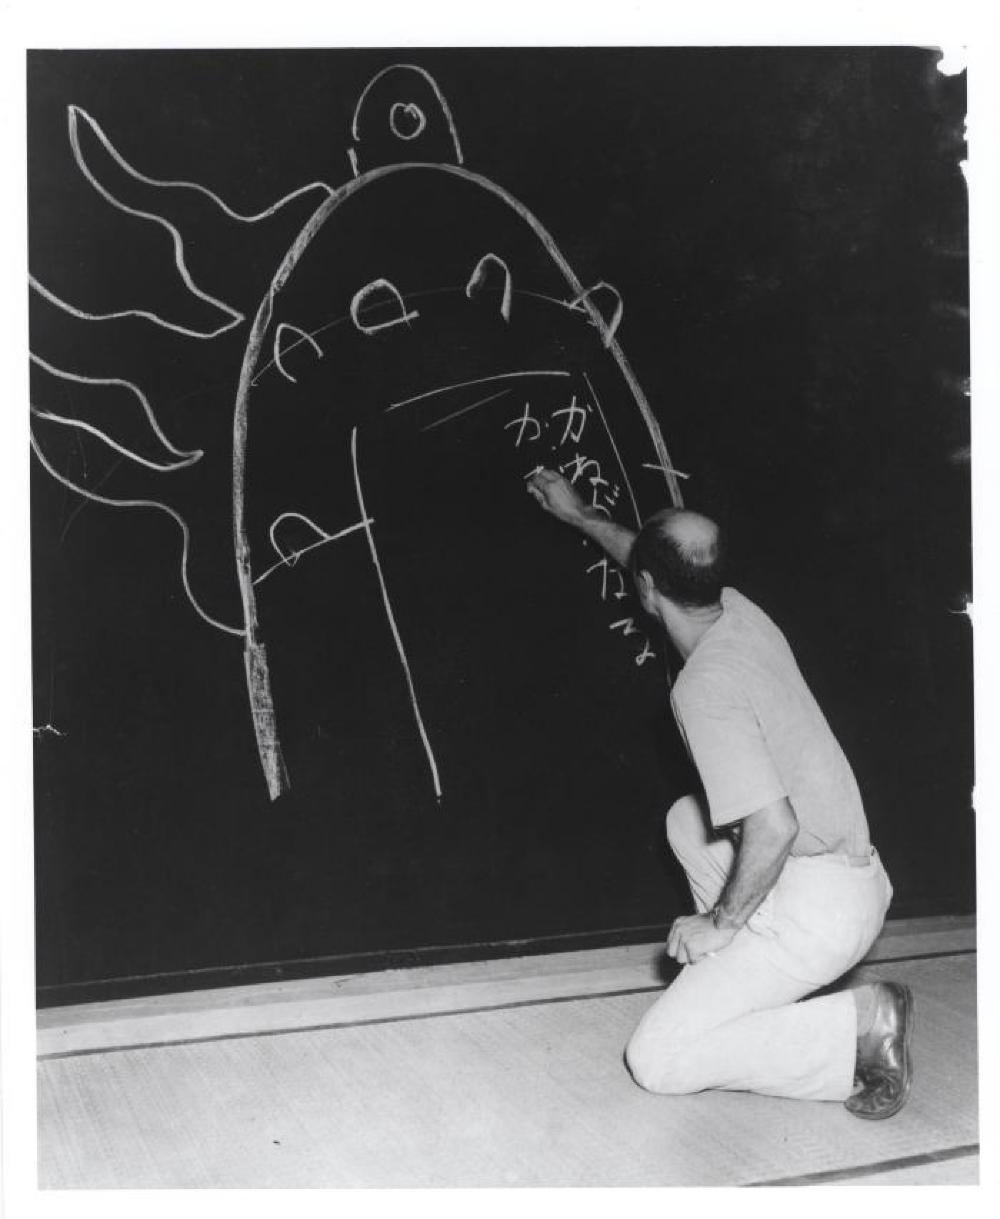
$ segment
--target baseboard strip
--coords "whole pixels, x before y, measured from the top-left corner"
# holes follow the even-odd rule
[[[673,964],[665,961],[662,942],[536,956],[262,984],[43,1009],[38,1014],[37,1056],[44,1059],[77,1055],[367,1024],[658,990],[672,974]],[[866,964],[965,954],[975,952],[975,920],[929,919],[888,924],[866,960]]]

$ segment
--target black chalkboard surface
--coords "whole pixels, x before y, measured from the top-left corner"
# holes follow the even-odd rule
[[[924,573],[907,570],[910,591],[937,572],[940,604],[968,589],[967,561],[945,558],[964,537],[965,473],[949,457],[962,443],[961,416],[948,436],[925,407],[886,463],[898,392],[884,363],[879,417],[862,422],[852,392],[878,358],[879,331],[848,353],[835,351],[881,291],[887,326],[901,321],[916,259],[902,241],[874,269],[857,260],[888,231],[930,234],[961,265],[964,216],[944,138],[955,122],[923,52],[439,51],[333,52],[33,53],[28,57],[38,978],[41,1002],[655,936],[686,903],[681,880],[662,855],[662,813],[694,780],[666,705],[673,657],[640,613],[628,579],[591,546],[537,511],[524,480],[539,465],[559,466],[590,501],[626,524],[683,499],[718,515],[734,535],[738,582],[783,621],[858,770],[891,866],[893,813],[878,826],[879,777],[900,763],[863,733],[881,699],[908,701],[907,760],[927,752],[930,718],[911,696],[923,680],[962,717],[969,710],[967,641],[956,618],[912,600],[897,618],[900,665],[873,672],[866,656],[891,614],[912,480],[930,460],[954,472],[931,496],[938,532]],[[961,909],[969,900],[970,837],[953,831],[949,857],[898,850],[894,880],[912,909]],[[918,214],[884,198],[873,137],[840,168],[846,139],[901,98],[911,143],[893,152],[895,170],[938,175]],[[931,747],[958,821],[968,807],[968,737]],[[962,361],[961,334],[924,361],[924,395],[948,395],[939,370]],[[840,292],[843,317],[820,338],[807,320],[831,291]],[[836,600],[846,572],[869,575],[867,613]],[[845,684],[843,659],[853,648],[870,681]],[[881,480],[893,489],[895,517],[871,499]]]

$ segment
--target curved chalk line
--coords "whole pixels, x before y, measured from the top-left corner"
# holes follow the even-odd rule
[[[415,103],[395,102],[390,109],[389,122],[390,129],[397,138],[407,141],[417,138],[426,129],[427,119],[422,109]],[[416,118],[416,129],[408,133],[398,128],[397,111],[401,111],[409,117]]]
[[[291,352],[302,343],[338,326],[352,321],[349,312],[332,318],[307,332],[295,326],[294,329],[299,330],[303,337],[288,344],[284,351]],[[412,299],[451,294],[459,295],[464,290],[454,286],[407,291],[407,299]],[[250,388],[255,387],[266,372],[275,365],[273,358],[266,363],[262,362],[257,366],[258,370],[249,383]],[[567,307],[566,302],[555,302]]]
[[[605,348],[609,346],[617,331],[623,316],[624,305],[621,294],[614,286],[602,280],[588,288],[571,302],[569,307],[575,311],[582,311],[584,300],[590,301],[593,295],[601,289],[609,291],[615,298],[615,307],[611,320],[607,321],[602,314],[599,328]]]
[[[108,321],[134,317],[144,319],[164,328],[191,338],[203,340],[211,340],[232,329],[243,320],[242,316],[235,321],[231,321],[213,331],[207,332],[195,330],[169,321],[150,311],[141,309],[128,309],[101,313],[87,312],[65,302],[33,276],[29,274],[29,285],[41,295],[62,310],[85,321]]]
[[[509,394],[511,390],[509,386],[497,392],[449,414],[421,428],[423,432],[434,430],[442,425]]]
[[[266,332],[274,315],[276,298],[305,252],[333,211],[363,188],[392,174],[413,171],[450,174],[476,185],[500,199],[526,223],[550,255],[569,286],[597,327],[607,324],[585,294],[584,286],[539,220],[511,194],[487,178],[455,165],[439,162],[412,161],[383,166],[356,176],[341,186],[316,210],[296,237],[278,267],[253,319],[243,359],[233,414],[233,532],[236,572],[242,604],[248,651],[261,650],[261,682],[269,691],[269,675],[258,637],[259,629],[245,516],[245,474],[250,392]],[[648,432],[675,507],[684,504],[659,425],[616,338],[607,345],[628,386]],[[249,687],[252,716],[273,715],[273,708],[252,682]],[[270,776],[277,741],[262,741],[258,733],[258,745],[266,776]],[[356,129],[358,109],[353,122]]]
[[[455,176],[479,185],[503,201],[531,228],[560,270],[574,293],[578,304],[583,306],[600,332],[606,332],[607,324],[601,313],[593,304],[585,288],[547,230],[528,208],[507,191],[486,177],[447,163],[435,163],[426,167]],[[657,420],[616,337],[612,334],[606,346],[614,358],[632,394],[651,439],[656,456],[660,460],[670,495],[675,506],[683,507],[683,499],[678,482],[670,472],[673,466]],[[335,205],[332,199],[319,210]]]
[[[425,391],[413,396],[388,405],[385,409],[386,413],[393,411],[405,405],[454,390],[497,381],[516,378],[550,376],[557,377],[570,377],[571,373],[565,370],[518,370],[441,386]]]
[[[312,529],[322,540],[331,540],[331,535],[305,514],[295,511],[286,511],[279,514],[272,523],[269,529],[269,538],[273,548],[282,560],[293,562],[289,555],[282,550],[275,536],[275,528],[284,521],[293,519],[302,521]]]
[[[433,77],[419,65],[400,63],[386,66],[372,77],[362,91],[356,104],[351,126],[352,138],[359,143],[358,122],[362,106],[370,90],[386,74],[393,71],[410,71],[418,73],[431,87],[440,106],[448,126],[459,165],[464,163],[457,130],[450,109],[442,92]],[[356,160],[352,160],[352,164],[356,165]]]
[[[30,434],[31,446],[37,458],[49,474],[63,485],[92,501],[119,508],[153,508],[167,513],[180,527],[182,534],[181,576],[184,589],[191,604],[200,617],[210,625],[228,634],[242,638],[245,634],[244,630],[230,626],[215,619],[200,606],[190,587],[187,568],[189,555],[190,531],[184,518],[171,507],[159,501],[138,499],[132,500],[116,500],[86,490],[55,470],[42,452],[35,436]]]
[[[402,296],[398,289],[387,279],[379,277],[366,284],[354,294],[350,303],[350,314],[352,322],[360,332],[369,335],[377,333],[400,324],[408,324],[420,316],[417,310],[408,311]],[[381,292],[387,293],[400,310],[397,315],[383,322],[366,323],[360,318],[360,313],[370,298]]]
[[[193,181],[156,179],[140,172],[121,155],[111,142],[95,119],[81,107],[71,104],[68,109],[75,129],[77,116],[82,117],[110,155],[128,175],[145,184],[160,188],[181,188],[194,190],[213,201],[227,216],[241,223],[254,223],[270,217],[294,199],[310,191],[321,190],[328,196],[332,194],[334,188],[322,181],[316,181],[300,187],[284,196],[267,208],[258,213],[244,214],[235,211],[218,195],[203,185]],[[112,199],[116,206],[123,206]]]
[[[542,244],[562,274],[573,295],[601,333],[607,329],[607,323],[590,299],[585,288],[547,230],[528,208],[507,191],[488,178],[458,165],[442,162],[412,161],[377,167],[343,184],[317,210],[302,229],[280,265],[255,319],[247,352],[255,359],[273,311],[275,298],[310,243],[332,212],[353,195],[371,183],[394,174],[415,171],[447,174],[479,186],[502,201],[525,222]],[[649,434],[655,454],[660,463],[673,504],[678,507],[684,506],[678,479],[671,473],[673,465],[656,418],[616,337],[612,336],[607,346],[628,386]],[[237,405],[237,415],[245,406],[244,394],[248,386],[241,384]],[[236,433],[245,430],[245,420],[236,424]]]
[[[465,287],[465,294],[467,298],[472,299],[473,291],[481,288],[486,284],[487,267],[491,265],[499,268],[504,273],[504,286],[501,304],[501,314],[505,322],[509,322],[510,318],[512,287],[512,277],[507,263],[494,253],[490,252],[481,257]]]
[[[301,331],[304,337],[289,344],[283,351],[291,352],[302,343],[351,320],[349,314],[345,313],[325,322],[308,332]],[[572,302],[532,290],[511,287],[512,296],[522,296],[543,301],[560,307],[568,312],[581,313],[580,307],[573,308]],[[465,289],[455,285],[443,287],[407,291],[407,299],[420,299],[431,296],[456,295],[465,295]],[[249,383],[251,388],[255,387],[267,371],[276,364],[272,359],[258,365],[258,370]]]
[[[124,388],[132,392],[137,398],[153,432],[166,449],[184,459],[182,462],[167,466],[154,464],[122,447],[101,431],[85,423],[42,412],[32,407],[35,412],[53,420],[82,428],[99,436],[108,444],[124,454],[154,469],[169,470],[193,464],[203,456],[203,449],[183,450],[174,445],[166,436],[159,425],[154,410],[143,392],[134,383],[118,378],[98,378],[70,372],[56,367],[29,351],[29,359],[54,377],[83,384]]]
[[[203,451],[199,451],[194,455],[183,461],[169,464],[158,463],[146,458],[118,443],[101,430],[85,421],[59,415],[53,412],[31,405],[30,414],[45,420],[87,432],[97,437],[106,445],[132,461],[158,473],[169,473],[189,467],[201,458]]]
[[[193,295],[225,312],[232,320],[229,327],[236,325],[245,320],[245,315],[224,302],[196,286],[186,265],[183,239],[178,229],[162,216],[125,205],[118,200],[98,181],[87,165],[79,144],[78,114],[86,113],[71,105],[68,109],[69,121],[69,138],[74,157],[79,169],[98,193],[115,207],[127,214],[158,224],[167,230],[172,240],[176,267],[183,281]],[[107,148],[113,152],[113,146],[100,134]],[[89,120],[99,133],[99,128]]]
[[[289,353],[308,340],[314,340],[316,336],[350,321],[349,314],[344,314],[315,328],[310,332],[302,332],[305,337],[291,341],[283,351],[282,355]],[[265,362],[260,362],[257,373],[249,382],[249,387],[254,389],[267,371],[276,366],[276,362],[272,349],[272,359]]]
[[[282,557],[252,581],[255,586],[282,567],[291,568],[301,556],[330,542],[338,540],[362,529],[375,522],[373,518],[347,527],[333,534],[326,533],[307,517],[297,512],[285,512],[275,519],[270,528],[270,538],[275,550]],[[319,540],[304,547],[285,554],[276,543],[274,536],[274,529],[280,521],[292,517],[298,518],[305,521],[322,535]]]
[[[324,352],[315,338],[294,324],[283,322],[276,327],[273,349],[273,362],[283,376],[292,383],[297,383],[297,379],[285,369],[281,361],[282,352],[281,343],[281,337],[283,330],[289,330],[299,335],[299,339],[290,346],[289,351],[303,342],[308,342],[315,350],[319,358],[323,358]]]

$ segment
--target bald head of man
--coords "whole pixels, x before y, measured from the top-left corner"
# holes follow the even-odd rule
[[[645,522],[633,545],[630,556],[631,573],[642,591],[644,583],[641,573],[647,573],[653,590],[683,609],[695,611],[719,606],[724,576],[725,552],[724,538],[718,525],[708,517],[690,510],[669,508],[656,513]]]

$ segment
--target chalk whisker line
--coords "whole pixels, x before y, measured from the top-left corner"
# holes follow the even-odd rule
[[[437,799],[441,801],[442,791],[437,765],[420,710],[414,683],[402,639],[392,609],[385,579],[374,538],[369,515],[365,506],[357,458],[357,426],[351,431],[351,454],[357,500],[371,555],[380,587],[386,613],[402,667],[414,716],[430,769],[434,789]]]
[[[88,499],[81,497],[76,504],[63,527],[58,540],[58,545],[62,545],[72,525],[79,515],[88,505]],[[91,486],[91,491],[95,492],[113,477],[126,459],[120,455],[110,466],[104,474]]]
[[[670,474],[685,480],[690,479],[691,473],[686,473],[671,467],[656,463],[643,463],[642,468]]]
[[[386,407],[386,413],[393,411],[403,406],[454,390],[507,379],[550,376],[557,377],[568,377],[572,374],[565,370],[519,370],[506,373],[492,375],[452,384],[437,387],[398,401]]]
[[[367,520],[359,522],[344,529],[334,534],[327,534],[315,542],[284,556],[253,580],[253,585],[258,585],[271,574],[282,567],[288,568],[293,567],[301,556],[329,543],[343,538],[349,535],[364,529],[374,523],[374,517]]]
[[[505,396],[512,391],[508,387],[448,415],[422,428],[421,431],[427,431],[432,430],[471,411]]]

